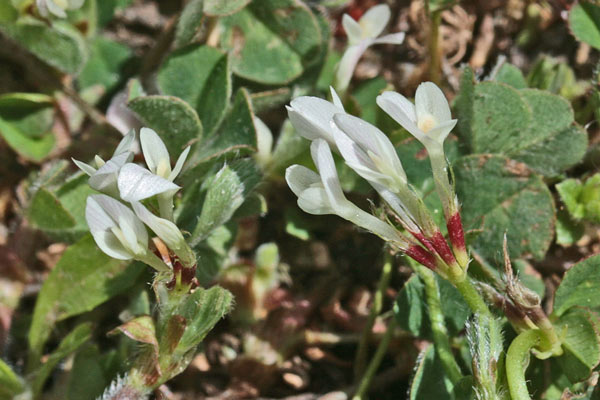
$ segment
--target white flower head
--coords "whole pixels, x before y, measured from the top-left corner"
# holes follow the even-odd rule
[[[376,127],[357,117],[346,114],[336,114],[331,123],[337,146],[348,166],[361,176],[370,182],[377,183],[389,188],[394,191],[398,191],[398,186],[407,186],[407,177],[393,145],[387,136]]]
[[[92,195],[87,198],[86,209],[86,219],[92,235],[99,248],[108,255],[116,259],[127,260],[141,257],[148,252],[148,235],[143,223],[138,218],[130,209],[120,202],[106,195],[101,194],[97,195]]]
[[[117,181],[119,172],[123,165],[132,161],[133,157],[132,147],[135,143],[135,132],[132,130],[123,138],[117,147],[111,159],[106,162],[96,154],[95,159],[96,168],[90,165],[74,159],[72,159],[78,168],[90,176],[89,185],[95,190],[115,196],[118,195]]]
[[[66,10],[74,10],[80,8],[86,0],[36,0],[36,4],[39,12],[41,16],[48,18],[51,14],[56,17],[62,18],[66,18]]]
[[[290,120],[296,131],[303,137],[309,140],[324,139],[328,144],[334,148],[336,147],[331,128],[330,122],[335,114],[340,113],[345,113],[341,100],[333,88],[331,90],[333,103],[317,97],[309,96],[301,96],[291,101],[290,106],[287,106],[288,114]]]
[[[126,201],[131,202],[138,201],[149,198],[156,195],[163,194],[166,196],[171,197],[181,188],[169,180],[163,178],[134,163],[127,163],[120,169],[117,182],[120,198]]]
[[[405,33],[396,33],[378,37],[382,32],[389,21],[391,14],[389,6],[385,4],[381,4],[370,8],[357,22],[347,14],[343,15],[342,23],[348,37],[349,45],[341,59],[336,72],[336,88],[342,92],[346,90],[352,77],[355,68],[359,60],[368,47],[374,44],[401,44],[405,38]]]
[[[405,242],[393,227],[359,208],[345,198],[340,184],[332,154],[328,144],[322,139],[315,139],[311,145],[311,154],[318,170],[318,174],[305,167],[298,165],[289,166],[286,172],[286,180],[290,188],[298,197],[298,206],[307,213],[317,215],[334,214],[352,222],[356,225],[373,233],[387,240],[392,240],[404,246]]]
[[[171,167],[170,156],[164,143],[155,131],[149,128],[141,128],[140,133],[140,142],[146,163],[149,169],[152,173],[170,181],[173,181],[181,171],[190,150],[190,146],[186,147],[179,157],[173,169]]]
[[[432,82],[424,82],[419,85],[416,92],[414,104],[397,92],[385,92],[377,97],[377,104],[388,114],[424,145],[430,151],[438,151],[443,148],[443,142],[456,124],[457,120],[452,119],[449,104],[440,88]]]

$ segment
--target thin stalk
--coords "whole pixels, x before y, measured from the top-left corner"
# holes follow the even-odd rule
[[[531,349],[539,343],[541,338],[539,330],[528,330],[518,335],[512,342],[508,350],[506,358],[506,373],[510,394],[512,400],[531,400],[527,387],[525,375],[526,366]]]
[[[450,280],[455,286],[459,291],[471,309],[472,312],[476,314],[487,315],[492,315],[488,307],[483,298],[468,276],[464,275],[461,279],[454,280],[450,279]]]
[[[449,337],[441,307],[441,302],[439,290],[435,277],[434,272],[416,263],[412,263],[413,268],[422,280],[424,284],[426,298],[433,335],[434,344],[445,372],[454,385],[463,377],[452,352]]]
[[[355,380],[362,376],[365,368],[367,358],[368,344],[371,337],[373,325],[374,325],[376,318],[380,313],[383,305],[383,299],[384,293],[388,286],[391,277],[392,269],[392,255],[386,254],[381,274],[367,321],[361,335],[355,360],[354,374]]]
[[[396,325],[396,319],[392,318],[382,339],[361,380],[358,388],[352,400],[363,400],[370,386],[372,380],[386,352],[394,332]]]
[[[441,23],[441,10],[437,10],[429,13],[430,21],[429,50],[430,57],[429,72],[430,80],[439,86],[441,82],[441,50],[439,44],[439,27]]]

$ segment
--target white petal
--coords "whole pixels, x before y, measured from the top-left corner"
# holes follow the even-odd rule
[[[119,173],[117,182],[120,195],[122,199],[129,202],[142,200],[161,193],[173,194],[181,188],[170,181],[156,175],[136,164],[128,163],[122,167]]]
[[[149,128],[141,128],[140,133],[140,139],[142,150],[147,166],[152,173],[156,173],[157,169],[161,162],[168,166],[170,174],[170,159],[168,151],[164,143],[155,131]]]
[[[391,44],[398,45],[402,44],[405,38],[405,33],[403,32],[399,32],[397,33],[389,34],[378,38],[374,40],[373,44]]]
[[[112,227],[117,226],[117,224],[96,200],[97,196],[91,196],[87,197],[86,206],[86,220],[89,228],[92,233],[100,231],[104,231]]]
[[[297,205],[304,211],[310,214],[317,215],[336,214],[336,211],[331,207],[326,191],[321,187],[314,187],[304,190],[298,198]]]
[[[128,251],[121,243],[112,232],[108,231],[99,231],[97,232],[92,232],[92,235],[96,243],[101,250],[106,254],[113,258],[123,260],[129,260],[133,258],[133,254]]]
[[[74,10],[80,8],[84,4],[85,0],[68,0],[68,7],[70,10]]]
[[[382,109],[405,129],[414,136],[421,141],[426,139],[426,135],[416,126],[416,112],[415,107],[408,99],[396,92],[388,92],[383,93],[377,97],[376,101],[380,108]]]
[[[319,175],[313,171],[303,166],[299,165],[292,165],[286,169],[285,179],[293,193],[298,197],[300,197],[303,191],[316,184],[321,184],[321,179]]]
[[[45,4],[47,8],[51,13],[60,18],[65,18],[66,14],[63,8],[59,6],[52,0],[45,0]]]
[[[117,179],[119,171],[122,167],[125,164],[133,159],[133,154],[128,152],[122,153],[114,157],[108,161],[91,176],[88,182],[91,187],[96,190],[112,192],[116,187]]]
[[[129,94],[127,90],[123,90],[115,95],[111,100],[111,101],[106,112],[106,117],[109,123],[124,135],[133,129],[137,129],[141,127],[141,123],[134,112],[127,107],[127,103]]]
[[[362,16],[358,22],[362,28],[363,38],[377,38],[385,28],[389,21],[391,14],[390,7],[386,4],[381,4],[370,8],[363,16]]]
[[[415,102],[417,121],[419,121],[423,118],[429,116],[433,116],[437,124],[443,123],[451,119],[451,111],[447,100],[441,89],[438,86],[431,82],[425,82],[420,84],[416,91],[415,98]]]
[[[273,135],[271,131],[265,123],[258,117],[254,117],[253,119],[256,130],[257,146],[257,158],[265,162],[270,158],[272,149],[273,141]]]
[[[331,86],[330,87],[330,92],[332,97],[332,101],[335,106],[344,111],[344,108],[343,103],[340,98],[335,89]]]
[[[175,165],[168,178],[168,180],[172,181],[178,176],[182,169],[189,153],[191,148],[190,146],[187,146],[180,155]]]
[[[427,135],[437,142],[442,144],[448,135],[452,130],[455,126],[458,120],[454,120],[450,120],[443,122],[437,126],[427,133]]]
[[[344,14],[342,20],[342,24],[345,32],[348,38],[349,44],[352,45],[357,44],[363,37],[363,29],[360,24],[356,21],[348,14]]]
[[[337,210],[338,207],[344,206],[347,201],[344,195],[340,184],[332,154],[328,144],[323,139],[316,139],[311,145],[311,154],[319,172],[320,177],[332,207]]]
[[[96,172],[96,168],[95,168],[88,164],[82,162],[73,158],[71,158],[72,160],[78,168],[88,175],[91,176]]]
[[[128,225],[138,239],[139,242],[146,243],[148,239],[147,232],[143,224],[135,215],[131,209],[119,201],[107,195],[100,194],[98,195],[92,195],[88,197],[93,199],[113,221],[113,226],[117,226],[121,227]]]
[[[359,118],[346,114],[336,114],[334,117],[334,122],[349,138],[357,143],[367,155],[369,150],[379,157],[387,165],[388,169],[384,170],[378,169],[385,174],[393,174],[392,179],[397,177],[406,183],[406,175],[393,145],[389,139],[383,132],[373,125]]]
[[[49,16],[49,11],[46,5],[46,0],[36,0],[36,4],[38,11],[40,15],[46,18]]]
[[[321,138],[326,140],[330,143],[334,142],[330,131],[330,127],[329,123],[335,113],[345,112],[335,105],[323,99],[310,96],[303,96],[292,100],[290,107],[287,107],[289,118],[297,132],[302,136],[310,140]]]
[[[352,78],[357,64],[366,49],[371,43],[371,39],[366,39],[358,43],[347,48],[340,61],[337,68],[335,78],[335,86],[337,90],[343,92],[347,89]]]
[[[125,152],[132,152],[135,145],[136,136],[135,132],[136,131],[132,129],[123,137],[112,156],[114,157]]]
[[[184,246],[185,240],[179,228],[172,222],[166,219],[161,218],[153,214],[139,202],[132,202],[132,206],[135,213],[158,237],[160,237],[171,250],[176,251]]]

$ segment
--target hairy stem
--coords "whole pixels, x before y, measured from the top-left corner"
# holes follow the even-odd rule
[[[455,286],[459,291],[463,297],[473,313],[477,314],[486,315],[492,315],[487,305],[478,290],[468,276],[465,274],[462,278],[454,280],[450,280]]]
[[[424,283],[426,299],[427,303],[433,336],[434,345],[442,363],[444,370],[454,385],[463,377],[459,367],[452,352],[449,337],[441,307],[441,302],[439,290],[435,277],[434,272],[415,263],[412,263],[415,271]]]
[[[383,299],[384,293],[389,284],[392,271],[392,257],[388,254],[386,254],[384,264],[374,297],[368,318],[365,326],[363,329],[357,352],[355,359],[354,370],[354,377],[357,379],[362,376],[365,368],[369,341],[376,318],[380,314],[383,304]]]
[[[527,388],[525,374],[526,367],[528,363],[530,351],[540,342],[540,330],[528,330],[518,335],[513,341],[509,347],[506,358],[506,373],[510,394],[512,400],[527,400],[531,399]]]

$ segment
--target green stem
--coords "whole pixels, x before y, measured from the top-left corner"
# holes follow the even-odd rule
[[[452,352],[449,337],[441,307],[441,302],[439,290],[435,277],[434,272],[416,263],[412,263],[414,271],[419,275],[425,286],[425,292],[435,348],[440,358],[443,367],[447,375],[454,385],[463,377]]]
[[[459,279],[454,280],[450,278],[450,280],[455,286],[459,291],[471,309],[473,313],[478,314],[491,316],[491,313],[488,307],[483,298],[475,286],[466,274]]]
[[[161,217],[173,222],[173,196],[171,195],[159,194],[157,197],[159,208],[159,213]]]
[[[391,277],[392,269],[392,257],[388,254],[386,254],[383,267],[368,318],[365,326],[362,332],[358,347],[357,353],[355,359],[354,376],[356,380],[361,377],[364,371],[366,363],[368,346],[369,341],[376,318],[380,314],[383,304],[384,293],[388,286]]]
[[[429,76],[431,81],[438,85],[441,83],[441,50],[439,46],[439,27],[441,23],[441,10],[435,10],[430,15],[430,20],[431,26],[429,40],[429,52],[430,56],[429,71]]]
[[[536,346],[540,340],[540,330],[528,330],[518,335],[512,342],[508,350],[506,358],[506,372],[509,389],[512,400],[531,400],[526,384],[525,371],[528,362],[529,354],[532,348]]]
[[[368,390],[372,380],[384,356],[385,355],[396,326],[396,319],[392,318],[387,328],[387,330],[380,343],[375,354],[371,360],[364,375],[361,380],[355,395],[353,396],[353,400],[363,400]]]

